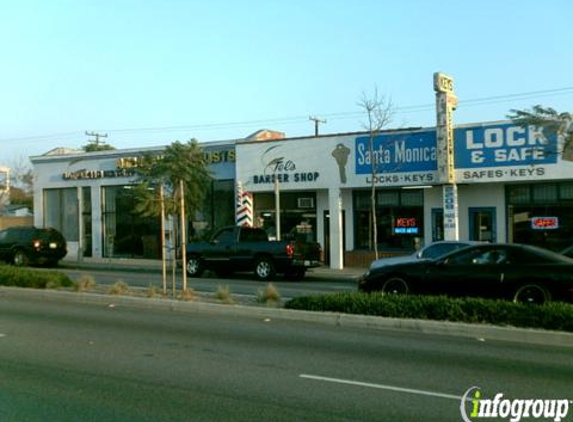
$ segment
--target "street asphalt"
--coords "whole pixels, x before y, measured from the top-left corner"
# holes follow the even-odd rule
[[[81,262],[75,259],[65,259],[60,262],[61,268],[76,269],[93,269],[95,270],[108,269],[138,272],[139,271],[149,272],[154,271],[161,272],[162,264],[160,260],[138,259],[82,258]],[[319,267],[308,269],[307,276],[319,275],[322,277],[330,277],[338,280],[342,279],[353,280],[357,280],[366,270],[366,268],[356,267],[346,267],[339,270],[330,268],[324,265]],[[168,272],[171,267],[171,262],[167,262]]]
[[[143,309],[160,309],[183,313],[194,312],[203,312],[242,316],[256,316],[262,319],[273,319],[312,322],[343,327],[366,327],[376,329],[390,329],[431,334],[447,335],[464,338],[472,338],[481,341],[496,340],[528,344],[573,347],[573,333],[542,330],[495,326],[483,324],[472,324],[443,321],[413,320],[338,313],[303,311],[258,306],[228,305],[194,301],[189,302],[163,298],[148,298],[116,295],[112,296],[93,293],[80,293],[52,290],[42,290],[1,287],[0,294],[13,297],[40,297],[46,300],[65,300],[77,303],[101,304],[114,307],[118,306]]]

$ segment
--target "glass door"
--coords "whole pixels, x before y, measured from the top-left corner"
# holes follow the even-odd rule
[[[496,210],[495,206],[490,208],[469,208],[470,236],[470,240],[490,242],[497,242],[496,223]]]

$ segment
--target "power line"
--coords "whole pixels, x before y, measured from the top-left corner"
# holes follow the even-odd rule
[[[167,133],[171,132],[216,130],[232,128],[242,128],[267,125],[282,125],[300,123],[308,120],[308,115],[284,117],[270,119],[262,119],[241,121],[171,126],[130,128],[108,129],[105,132],[117,133]],[[520,100],[551,97],[573,93],[573,87],[565,87],[547,90],[542,90],[469,99],[459,101],[458,109],[462,108],[496,104],[518,99]],[[34,136],[0,139],[0,142],[15,141],[40,141],[52,139],[59,139],[79,136],[81,132],[77,131]],[[427,103],[418,105],[395,107],[396,114],[408,114],[435,110],[435,103]],[[361,117],[364,113],[360,111],[325,113],[321,115],[332,120],[344,120]],[[85,133],[89,136],[94,136],[98,134]],[[97,136],[95,142],[100,143]]]

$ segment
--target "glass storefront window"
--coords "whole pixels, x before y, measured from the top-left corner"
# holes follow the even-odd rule
[[[46,227],[53,227],[63,234],[67,241],[77,242],[79,238],[79,230],[77,188],[73,188],[55,189],[48,189],[44,190],[44,220],[43,225]]]
[[[296,239],[306,241],[316,241],[316,227],[317,222],[316,211],[316,194],[313,192],[280,192],[280,215],[281,239]],[[276,221],[275,198],[274,193],[254,193],[254,224],[255,226],[264,228],[271,239],[276,238]]]
[[[103,244],[103,257],[122,257],[155,259],[160,257],[160,217],[143,217],[133,211],[135,203],[131,186],[112,186],[102,188]]]
[[[91,187],[82,187],[82,197],[83,207],[82,211],[83,227],[83,256],[88,257],[92,257],[92,212],[91,191]]]
[[[570,181],[562,183],[553,183],[514,185],[507,186],[506,191],[508,206],[508,237],[511,242],[529,244],[544,247],[551,250],[559,251],[573,244],[573,185]],[[551,225],[539,225],[534,223],[541,220],[552,221]],[[521,201],[526,197],[533,198],[529,201]]]
[[[422,244],[424,230],[423,211],[423,190],[377,190],[376,218],[377,222],[377,237],[376,241],[379,250],[415,250],[417,245]],[[371,191],[354,191],[355,239],[355,248],[371,249],[373,241],[371,238],[372,232],[371,203],[370,204]]]
[[[234,180],[212,180],[205,198],[202,211],[198,213],[193,220],[190,229],[189,238],[194,241],[204,239],[208,239],[214,232],[222,227],[235,224],[235,184]]]
[[[532,188],[533,198],[533,202],[539,203],[554,202],[557,200],[557,185],[553,184],[542,184],[538,185],[533,185]]]

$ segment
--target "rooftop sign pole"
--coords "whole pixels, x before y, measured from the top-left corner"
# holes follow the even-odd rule
[[[444,240],[459,240],[458,215],[458,201],[454,157],[453,111],[457,106],[458,101],[454,93],[454,79],[440,72],[437,72],[433,74],[434,80],[434,89],[436,93],[436,104],[437,120],[436,129],[438,161],[438,177],[439,181],[443,186],[443,218]]]

